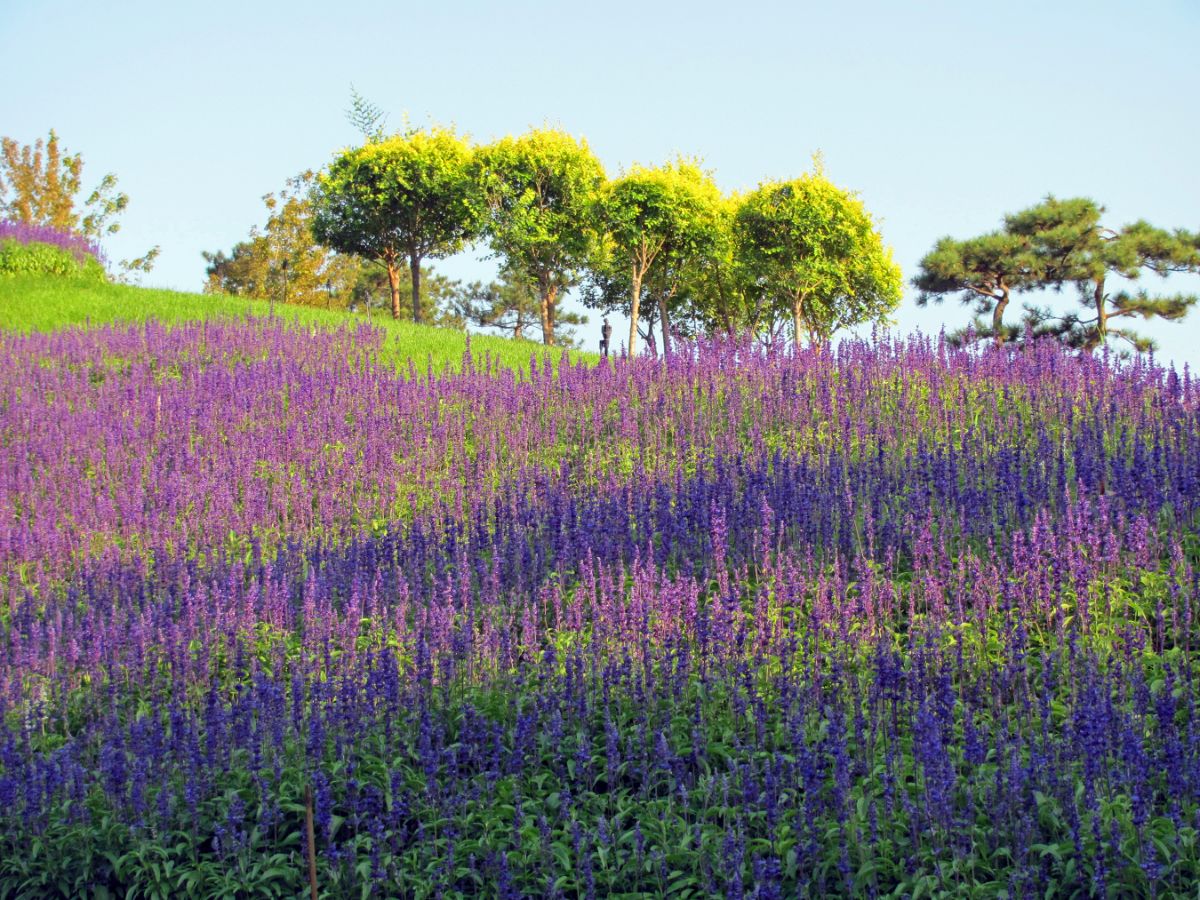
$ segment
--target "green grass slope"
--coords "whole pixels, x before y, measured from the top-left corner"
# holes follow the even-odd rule
[[[55,277],[19,275],[0,278],[0,331],[50,331],[75,326],[92,326],[118,322],[139,322],[151,319],[170,324],[221,317],[270,316],[271,305],[263,301],[225,295],[196,294]],[[368,323],[386,331],[385,350],[402,367],[412,359],[420,372],[431,362],[435,370],[460,366],[467,339],[462,332],[374,316],[275,303],[274,314],[299,324],[327,328]],[[483,335],[471,335],[472,355],[480,362],[486,353],[505,368],[526,369],[534,356],[540,360],[546,355],[541,344]],[[595,354],[570,352],[571,359],[595,360]],[[548,352],[555,364],[561,357],[561,349]]]

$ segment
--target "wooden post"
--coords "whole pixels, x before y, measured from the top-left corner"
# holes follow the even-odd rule
[[[317,874],[316,867],[313,798],[311,786],[305,785],[305,802],[306,834],[308,858],[308,870],[311,896],[311,900],[318,900]]]

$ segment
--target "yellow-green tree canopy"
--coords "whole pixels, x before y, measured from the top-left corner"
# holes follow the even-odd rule
[[[664,349],[669,349],[671,303],[692,266],[718,249],[724,224],[721,217],[722,195],[711,176],[692,160],[680,159],[659,167],[636,167],[607,185],[601,196],[601,217],[608,239],[607,264],[616,273],[624,273],[628,286],[628,303],[623,305],[630,318],[629,354],[636,353],[639,314],[644,290],[649,288],[658,306]]]
[[[680,290],[687,310],[695,322],[696,330],[711,334],[719,332],[732,336],[742,332],[756,332],[760,311],[757,286],[749,275],[735,238],[734,223],[744,198],[736,193],[723,197],[716,210],[717,218],[713,244],[685,270]]]
[[[421,321],[420,264],[426,258],[439,258],[458,252],[477,235],[479,204],[472,200],[474,184],[470,167],[473,152],[466,141],[449,128],[434,127],[412,131],[342,152],[320,177],[313,228],[317,240],[343,253],[349,253],[382,263],[387,270],[392,292],[392,316],[400,317],[399,266],[406,259],[411,275],[413,320]]]
[[[561,293],[577,283],[581,270],[595,257],[600,241],[594,218],[597,199],[605,177],[602,165],[585,143],[556,128],[530,131],[518,137],[506,137],[476,151],[476,172],[486,206],[484,230],[494,252],[501,256],[510,270],[537,286],[544,344],[554,345],[557,308]]]
[[[764,183],[742,200],[734,223],[739,252],[767,313],[777,319],[791,317],[796,343],[804,333],[813,341],[826,342],[839,329],[870,321],[885,321],[901,300],[902,275],[863,204],[855,195],[832,184],[819,169],[793,181]]]

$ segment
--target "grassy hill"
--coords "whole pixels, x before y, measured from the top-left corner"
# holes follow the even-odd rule
[[[172,323],[226,317],[270,316],[271,305],[263,301],[225,295],[206,295],[42,276],[13,276],[0,279],[0,331],[50,331],[68,327],[151,320]],[[459,366],[467,345],[463,332],[393,320],[389,317],[274,304],[274,314],[301,324],[324,328],[369,323],[386,331],[385,349],[394,356],[398,365],[413,359],[421,370],[430,360],[436,369]],[[526,369],[532,357],[544,357],[544,348],[539,344],[493,336],[471,335],[471,349],[478,359],[488,354],[506,368]],[[593,359],[596,355],[571,351],[571,358]],[[563,351],[553,350],[549,355],[556,363]]]

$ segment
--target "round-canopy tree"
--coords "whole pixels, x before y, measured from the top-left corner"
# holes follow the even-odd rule
[[[629,354],[635,353],[640,309],[644,289],[651,287],[657,303],[665,350],[670,349],[670,301],[675,295],[688,267],[714,251],[720,239],[722,195],[710,176],[694,162],[682,159],[657,168],[636,167],[607,186],[602,198],[602,216],[610,241],[610,265],[628,276],[629,294],[627,309],[630,319]]]
[[[745,197],[736,215],[735,228],[739,252],[772,318],[791,316],[796,344],[804,333],[813,341],[825,342],[840,328],[885,318],[901,302],[901,273],[863,204],[852,194],[828,182],[819,167],[814,173],[786,182],[767,182]]]
[[[711,334],[719,332],[731,336],[744,332],[753,334],[759,331],[760,306],[758,285],[753,281],[738,246],[734,226],[743,198],[739,193],[723,196],[715,211],[717,216],[713,243],[687,267],[681,292],[686,298],[686,307],[701,331]]]
[[[421,322],[420,278],[423,259],[440,258],[459,251],[478,234],[478,204],[472,201],[471,150],[466,141],[447,128],[434,127],[409,132],[343,152],[320,177],[313,226],[315,239],[341,252],[351,253],[379,262],[386,268],[392,295],[392,316],[400,318],[399,265],[406,260],[411,272],[413,321]]]
[[[558,129],[533,130],[516,138],[507,137],[476,151],[477,174],[488,207],[484,228],[494,251],[503,258],[508,269],[535,285],[539,298],[543,340],[546,345],[555,344],[555,322],[560,294],[577,282],[581,269],[595,256],[599,242],[594,220],[595,204],[605,176],[601,164],[585,143]]]

